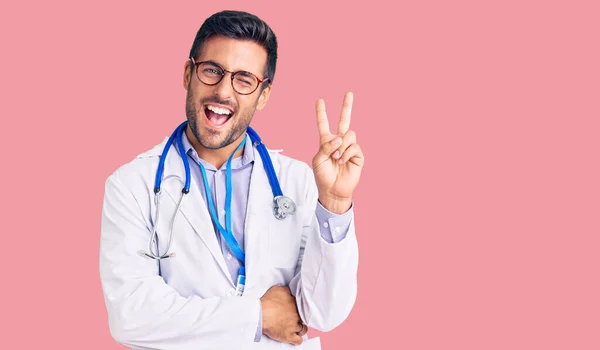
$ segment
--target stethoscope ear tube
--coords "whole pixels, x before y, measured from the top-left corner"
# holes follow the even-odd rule
[[[265,164],[265,170],[267,173],[268,179],[270,183],[274,198],[273,203],[273,213],[276,218],[280,220],[285,219],[288,215],[292,215],[295,213],[296,209],[295,203],[288,197],[284,196],[281,189],[272,163],[266,147],[256,132],[250,127],[248,127],[248,133],[251,139],[252,140]]]
[[[267,173],[268,179],[270,183],[274,198],[275,197],[282,196],[282,191],[276,176],[272,162],[270,161],[270,157],[266,148],[266,147],[255,130],[248,126],[247,131],[253,143],[256,147],[260,155],[263,160],[264,166]]]
[[[164,164],[170,147],[175,139],[180,137],[180,135],[183,131],[187,124],[187,120],[179,125],[171,135],[168,140],[164,148],[160,158],[156,173],[155,180],[154,193],[156,194],[160,192],[160,188],[164,169]],[[186,170],[186,184],[188,176],[187,177],[188,172]],[[180,147],[180,150],[184,148]],[[189,189],[189,185],[187,188]]]
[[[191,178],[190,173],[190,168],[189,161],[184,148],[182,140],[182,136],[186,126],[188,122],[185,122],[180,125],[181,129],[178,131],[178,135],[176,139],[179,152],[184,164],[185,174],[186,175],[185,180],[185,184],[182,190],[182,193],[185,194],[189,193],[190,187]]]

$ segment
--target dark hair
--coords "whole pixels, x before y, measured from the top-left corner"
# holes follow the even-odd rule
[[[204,42],[210,37],[214,35],[218,35],[236,39],[252,41],[264,47],[267,52],[266,77],[270,79],[264,82],[263,88],[273,82],[276,68],[277,54],[277,40],[275,35],[271,28],[262,20],[256,16],[247,12],[226,10],[214,14],[207,18],[198,31],[194,40],[190,53],[190,58],[196,58],[200,51]]]

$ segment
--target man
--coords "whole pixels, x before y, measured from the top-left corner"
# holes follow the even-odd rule
[[[268,152],[283,194],[294,201],[296,209],[283,219],[274,217],[274,201],[264,160],[255,143],[247,138],[249,125],[256,110],[262,110],[268,102],[273,85],[277,55],[276,37],[268,25],[255,16],[244,12],[224,11],[210,16],[199,29],[184,67],[183,86],[187,90],[186,111],[188,124],[181,136],[183,150],[165,141],[116,170],[107,180],[103,207],[100,258],[100,273],[111,333],[118,342],[135,349],[263,349],[299,346],[308,349],[320,349],[319,338],[307,339],[308,326],[323,331],[333,330],[348,317],[356,297],[358,251],[353,218],[353,192],[358,183],[364,160],[354,132],[349,129],[353,95],[346,93],[337,134],[330,131],[323,100],[319,99],[316,106],[317,128],[320,134],[320,146],[312,162],[314,168],[273,151]],[[154,191],[156,171],[165,145],[170,150],[165,158],[158,210]],[[182,158],[189,160],[191,181],[189,192],[183,199],[182,188],[186,179]],[[239,248],[228,237],[232,235]]]

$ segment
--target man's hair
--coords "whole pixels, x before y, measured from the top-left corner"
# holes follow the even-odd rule
[[[194,40],[190,53],[190,58],[196,58],[200,52],[205,41],[209,38],[216,35],[242,40],[249,40],[258,44],[265,48],[267,55],[267,61],[265,69],[266,75],[269,80],[265,82],[263,88],[273,83],[276,68],[277,54],[277,40],[275,35],[271,28],[262,20],[253,14],[241,11],[232,11],[229,10],[216,13],[206,19],[198,31]]]

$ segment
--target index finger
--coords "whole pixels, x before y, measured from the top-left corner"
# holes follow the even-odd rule
[[[325,103],[323,99],[318,99],[316,103],[316,107],[317,125],[319,132],[320,137],[324,137],[330,135],[329,123],[326,112]]]
[[[345,95],[342,107],[340,120],[338,127],[338,135],[344,135],[349,129],[350,125],[351,115],[353,100],[353,93],[349,91]]]

